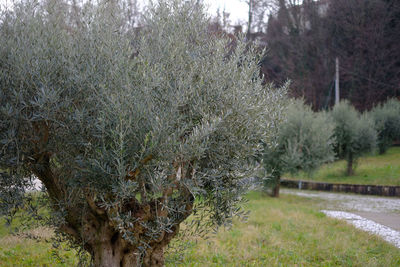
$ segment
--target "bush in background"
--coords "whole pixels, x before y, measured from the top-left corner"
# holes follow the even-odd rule
[[[374,121],[369,114],[360,114],[348,101],[342,101],[332,109],[331,116],[335,126],[334,128],[335,144],[335,151],[338,158],[347,160],[347,164],[346,175],[352,175],[354,171],[354,166],[357,159],[359,157],[364,153],[373,151],[376,146],[377,134],[374,125]]]
[[[400,102],[396,99],[389,99],[388,101],[373,108],[370,113],[373,119],[375,124],[375,128],[378,134],[377,144],[379,149],[379,154],[384,154],[387,150],[393,143],[396,140],[400,140]]]
[[[280,178],[283,172],[288,172],[295,173],[301,170],[309,173],[313,171],[324,163],[334,160],[333,143],[333,125],[325,112],[314,113],[309,106],[305,105],[302,101],[296,100],[289,106],[287,114],[287,120],[280,125],[279,128],[276,146],[266,146],[263,161],[265,170],[269,176],[264,185],[266,190],[272,189],[272,196],[279,196],[279,188]]]

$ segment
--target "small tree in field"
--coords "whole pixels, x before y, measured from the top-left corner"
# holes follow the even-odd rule
[[[372,118],[367,114],[362,115],[357,112],[354,107],[346,101],[342,101],[331,110],[331,115],[335,125],[334,132],[336,142],[335,145],[335,151],[338,157],[347,161],[346,175],[352,175],[354,172],[354,164],[359,156],[367,152],[373,151],[376,146],[377,135]]]
[[[374,120],[376,129],[378,134],[378,146],[380,154],[384,154],[387,150],[392,144],[396,140],[400,140],[400,101],[395,99],[389,99],[388,101],[373,108],[371,112],[371,115]]]
[[[264,162],[264,167],[270,178],[266,180],[265,184],[266,188],[272,187],[272,196],[279,197],[279,188],[280,178],[283,172],[288,172],[295,173],[302,170],[310,173],[321,165],[334,159],[333,144],[333,128],[332,124],[325,113],[314,113],[309,106],[305,105],[302,101],[296,101],[289,106],[286,121],[280,124],[275,147],[266,146],[263,162]]]
[[[162,1],[149,7],[141,34],[136,34],[127,22],[123,3],[118,1],[100,1],[96,5],[89,1],[78,9],[71,9],[67,1],[24,1],[11,11],[3,12],[0,19],[0,205],[2,214],[12,215],[17,208],[24,205],[25,189],[31,178],[35,176],[42,182],[49,199],[50,221],[59,233],[90,253],[94,266],[164,266],[164,249],[177,234],[181,223],[192,213],[194,222],[216,227],[237,213],[242,189],[240,180],[253,172],[253,162],[263,148],[261,143],[272,143],[273,126],[280,120],[287,88],[264,87],[258,77],[259,73],[256,50],[239,41],[236,50],[226,55],[227,40],[217,39],[207,34],[208,20],[199,1]]]

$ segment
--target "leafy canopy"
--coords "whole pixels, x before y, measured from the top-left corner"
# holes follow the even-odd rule
[[[368,113],[360,114],[348,101],[342,101],[333,108],[331,112],[331,116],[335,126],[334,131],[335,141],[335,151],[338,158],[347,160],[347,175],[351,175],[353,172],[353,163],[364,153],[375,150],[377,138],[377,133],[375,129],[374,121]]]
[[[97,4],[87,2],[78,9],[72,8],[67,1],[24,1],[12,10],[1,12],[0,23],[0,179],[1,214],[7,214],[21,205],[27,185],[34,175],[43,182],[52,204],[53,212],[51,222],[61,229],[75,229],[69,232],[75,239],[85,242],[83,224],[90,213],[106,214],[114,228],[133,244],[150,243],[157,239],[162,231],[169,232],[194,210],[205,210],[208,225],[218,225],[237,212],[236,204],[242,191],[241,179],[253,171],[254,159],[262,149],[261,142],[271,144],[274,126],[281,120],[285,98],[286,88],[275,88],[271,85],[262,86],[257,63],[258,56],[256,49],[239,40],[235,49],[227,53],[228,41],[211,35],[207,30],[209,21],[201,5],[192,1],[163,1],[149,6],[142,30],[135,29],[129,24],[121,1],[101,1]],[[149,217],[137,215],[133,207],[150,213]],[[132,228],[138,224],[146,234],[140,235]],[[192,209],[193,199],[198,200]]]
[[[396,140],[400,140],[400,101],[396,99],[390,99],[383,103],[378,105],[371,110],[371,115],[374,120],[376,129],[378,134],[378,143],[379,151],[381,154],[387,151],[387,150],[392,144]]]
[[[321,165],[326,162],[333,161],[334,157],[333,146],[334,142],[333,135],[333,125],[325,113],[321,112],[317,113],[313,112],[311,108],[303,103],[301,100],[295,100],[288,108],[286,120],[279,126],[279,132],[277,136],[277,146],[273,147],[266,146],[264,157],[264,165],[267,171],[273,176],[279,176],[284,172],[290,172],[294,173],[300,170],[310,173]]]
[[[334,107],[331,113],[332,118],[335,124],[334,135],[335,133],[336,142],[335,147],[338,158],[346,158],[350,153],[356,157],[357,157],[366,152],[372,151],[376,145],[376,132],[374,128],[374,123],[371,117],[367,114],[359,114],[351,104],[347,101],[343,101]]]

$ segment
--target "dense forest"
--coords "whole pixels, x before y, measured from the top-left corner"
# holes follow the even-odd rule
[[[340,99],[348,99],[358,110],[366,110],[390,97],[400,97],[400,2],[396,0],[322,0],[318,1],[308,0],[248,0],[249,12],[247,25],[236,25],[232,27],[226,21],[227,14],[222,11],[222,16],[217,14],[214,24],[219,24],[220,28],[229,31],[233,28],[237,31],[246,28],[245,33],[249,41],[258,41],[259,45],[266,48],[266,53],[261,63],[262,71],[266,81],[281,84],[287,80],[291,80],[291,95],[295,97],[302,97],[316,110],[325,109],[332,106],[335,100],[335,58],[339,59],[340,87]]]

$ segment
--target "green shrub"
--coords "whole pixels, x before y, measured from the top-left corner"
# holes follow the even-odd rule
[[[346,101],[343,101],[336,105],[331,112],[331,116],[335,125],[334,129],[335,143],[335,151],[338,158],[347,160],[347,166],[346,175],[352,175],[354,171],[354,164],[359,156],[367,152],[373,151],[376,146],[377,135],[372,118],[367,113],[361,114],[350,104]]]
[[[389,99],[388,101],[382,104],[378,105],[371,110],[371,115],[374,120],[376,129],[378,134],[378,138],[377,142],[380,154],[385,153],[395,140],[400,140],[400,101],[396,99]]]
[[[295,173],[301,170],[309,173],[313,171],[321,165],[334,159],[333,144],[333,125],[326,113],[322,112],[318,113],[314,113],[309,106],[305,105],[302,101],[297,100],[290,105],[287,112],[287,119],[279,127],[279,133],[277,139],[277,146],[266,146],[263,162],[265,170],[270,175],[270,179],[266,179],[266,188],[273,187],[273,195],[278,195],[280,177],[283,172],[288,172]]]
[[[244,189],[240,182],[242,178],[250,175],[256,165],[254,156],[262,152],[261,140],[268,143],[273,136],[273,127],[280,119],[285,100],[286,88],[263,87],[258,65],[259,51],[240,39],[229,55],[226,50],[229,40],[210,35],[208,31],[209,21],[200,1],[166,0],[154,2],[148,7],[143,28],[139,33],[132,28],[123,1],[87,1],[76,9],[70,8],[71,1],[55,0],[44,1],[26,0],[0,15],[0,213],[8,214],[18,208],[23,200],[26,178],[34,175],[44,183],[50,201],[51,217],[47,221],[67,238],[90,253],[96,266],[164,266],[164,248],[179,231],[179,225],[194,212],[191,221],[199,232],[204,227],[215,227],[228,222],[230,217],[241,214],[239,203]]]

